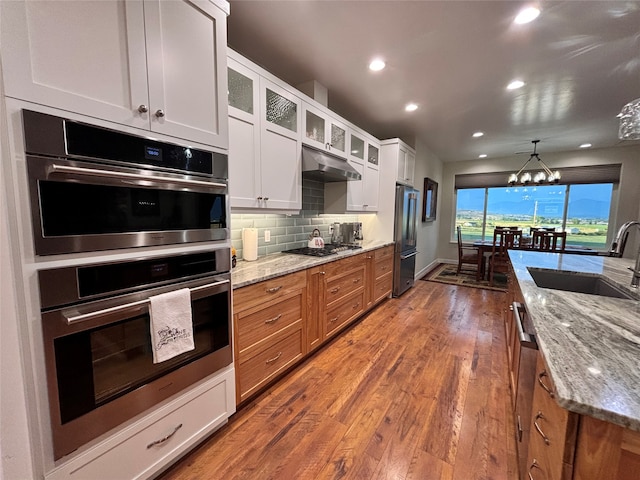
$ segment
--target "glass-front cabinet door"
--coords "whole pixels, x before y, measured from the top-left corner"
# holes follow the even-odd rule
[[[347,158],[347,127],[329,114],[314,106],[303,102],[303,115],[304,129],[303,142],[318,149],[327,151],[340,157]]]

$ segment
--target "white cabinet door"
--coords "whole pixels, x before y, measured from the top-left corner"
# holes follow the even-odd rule
[[[169,1],[145,0],[144,4],[149,88],[149,115],[152,131],[223,148],[228,148],[226,42],[226,14],[210,2],[203,0],[185,0]]]
[[[303,132],[303,142],[318,149],[325,150],[335,155],[345,158],[347,157],[347,128],[343,123],[310,104],[303,102],[302,104],[303,110],[302,117],[304,125]]]
[[[371,139],[369,139],[367,147],[367,158],[366,169],[364,179],[364,210],[370,212],[374,212],[378,210],[379,202],[379,167],[380,149],[379,144]]]
[[[110,1],[26,2],[18,1],[0,2],[1,42],[5,92],[8,96],[141,128],[149,128],[148,115],[138,112],[138,106],[149,106],[147,82],[145,31],[142,2]]]
[[[415,165],[415,153],[400,143],[399,148],[397,171],[397,182],[407,185],[413,186],[414,178],[413,180]]]
[[[301,115],[301,101],[295,95],[265,78],[261,78],[260,100],[261,104],[261,137],[260,148],[261,170],[261,189],[263,206],[270,209],[300,210],[302,205],[301,150],[301,137],[300,133]]]
[[[347,182],[347,202],[346,211],[362,211],[365,203],[365,179],[366,173],[364,164],[354,162],[350,162],[350,165],[362,176],[362,180],[352,180]]]
[[[257,208],[262,206],[259,198],[261,194],[260,143],[260,75],[229,57],[228,61],[229,145],[229,184],[230,206],[242,208]]]

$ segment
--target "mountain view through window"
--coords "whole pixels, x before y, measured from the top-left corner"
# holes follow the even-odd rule
[[[464,241],[491,239],[495,226],[516,226],[522,229],[524,234],[528,234],[531,227],[543,227],[567,232],[567,245],[598,249],[602,249],[606,247],[613,183],[601,184],[530,186],[463,189],[457,190],[455,226],[461,226]]]

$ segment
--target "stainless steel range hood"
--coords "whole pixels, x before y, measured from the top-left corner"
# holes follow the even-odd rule
[[[324,182],[335,182],[357,180],[361,180],[361,175],[345,160],[332,154],[303,145],[302,152],[302,177]]]

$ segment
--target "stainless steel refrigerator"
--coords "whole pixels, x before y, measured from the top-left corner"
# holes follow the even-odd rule
[[[394,264],[393,297],[399,296],[414,285],[415,263],[417,252],[417,218],[419,191],[411,187],[400,185],[396,185],[396,192],[394,228],[395,253]]]

